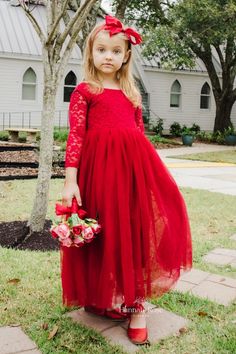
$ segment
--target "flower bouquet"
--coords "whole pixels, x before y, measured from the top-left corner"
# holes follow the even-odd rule
[[[70,247],[72,246],[76,247],[80,247],[87,243],[91,242],[101,230],[101,225],[98,224],[97,220],[90,218],[86,217],[87,213],[85,210],[77,208],[79,207],[75,198],[73,198],[71,207],[66,207],[60,204],[56,203],[55,209],[56,215],[60,216],[65,215],[67,219],[63,220],[54,220],[50,230],[52,237],[58,239],[61,243],[62,246]]]

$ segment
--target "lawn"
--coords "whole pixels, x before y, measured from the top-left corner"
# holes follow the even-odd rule
[[[89,329],[72,323],[70,319],[63,316],[69,309],[63,307],[61,301],[60,266],[59,252],[32,252],[0,248],[0,325],[20,324],[25,332],[34,340],[43,354],[58,354],[113,353],[122,354],[122,350],[109,344],[97,333]],[[235,332],[236,328],[236,303],[226,307],[186,294],[184,295],[173,291],[159,299],[149,299],[154,303],[161,307],[174,312],[190,320],[190,324],[184,333],[178,337],[174,336],[162,341],[158,345],[142,350],[143,353],[182,354],[192,353],[223,354],[236,352]],[[194,267],[200,269],[236,278],[236,270],[229,267],[218,267],[214,265],[206,265],[202,260],[202,256],[215,247],[236,248],[236,242],[229,239],[236,229],[236,210],[235,197],[200,190],[182,189],[187,205],[190,219],[193,238],[194,260]],[[0,182],[0,209],[1,221],[20,220],[27,219],[33,202],[32,197],[36,182],[35,180]],[[48,217],[53,216],[53,207],[56,199],[60,199],[60,194],[63,184],[63,180],[51,180]],[[48,336],[53,327],[58,325],[58,331],[54,338],[49,340]],[[12,279],[18,279],[18,281],[8,282]]]
[[[213,152],[209,152],[192,154],[180,155],[176,156],[172,156],[172,158],[185,159],[190,160],[194,160],[205,161],[214,162],[229,163],[236,164],[236,149],[232,150],[218,151]]]

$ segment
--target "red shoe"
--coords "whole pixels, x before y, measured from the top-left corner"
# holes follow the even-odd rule
[[[130,328],[131,318],[128,325],[127,333],[128,337],[132,343],[136,344],[137,345],[146,344],[150,344],[148,340],[148,335],[147,326],[144,328]],[[138,303],[134,303],[134,305],[128,308],[131,309],[131,307],[133,311],[131,312],[134,312],[132,313],[145,311],[145,310],[142,304]]]

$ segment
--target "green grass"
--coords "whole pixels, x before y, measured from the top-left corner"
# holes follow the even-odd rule
[[[0,248],[0,325],[20,324],[25,332],[34,340],[43,354],[63,354],[74,353],[78,354],[95,353],[120,354],[124,352],[117,347],[111,345],[99,334],[92,330],[74,323],[64,316],[69,309],[62,306],[60,276],[60,254],[56,252],[33,252]],[[147,349],[142,349],[142,353],[183,354],[192,353],[223,354],[236,352],[235,332],[236,310],[236,302],[227,307],[186,294],[182,294],[173,291],[158,299],[150,299],[153,303],[188,319],[189,323],[186,332],[177,337],[172,336]],[[228,239],[236,230],[236,212],[235,197],[188,188],[182,190],[187,204],[191,225],[193,239],[194,261],[194,267],[216,273],[236,278],[236,270],[229,267],[219,267],[212,265],[206,265],[202,260],[202,256],[215,247],[236,248],[236,242]],[[33,201],[32,197],[36,182],[35,180],[21,181],[1,182],[0,197],[0,210],[1,220],[24,220],[28,218]],[[63,180],[51,180],[49,208],[47,217],[52,217],[55,200],[60,199],[63,184]],[[47,336],[56,324],[59,330],[53,339],[49,340]],[[14,278],[21,279],[16,285],[7,281]],[[42,328],[43,322],[49,325],[47,330]],[[204,312],[206,316],[198,315]],[[8,206],[6,211],[6,202]]]
[[[174,156],[169,156],[172,158],[184,159],[191,160],[207,161],[214,162],[219,162],[236,164],[236,149],[233,150],[219,151],[202,153],[190,154]]]

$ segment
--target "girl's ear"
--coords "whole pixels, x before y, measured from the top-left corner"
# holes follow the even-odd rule
[[[132,50],[127,50],[123,60],[123,63],[126,63],[130,55],[131,51]]]

